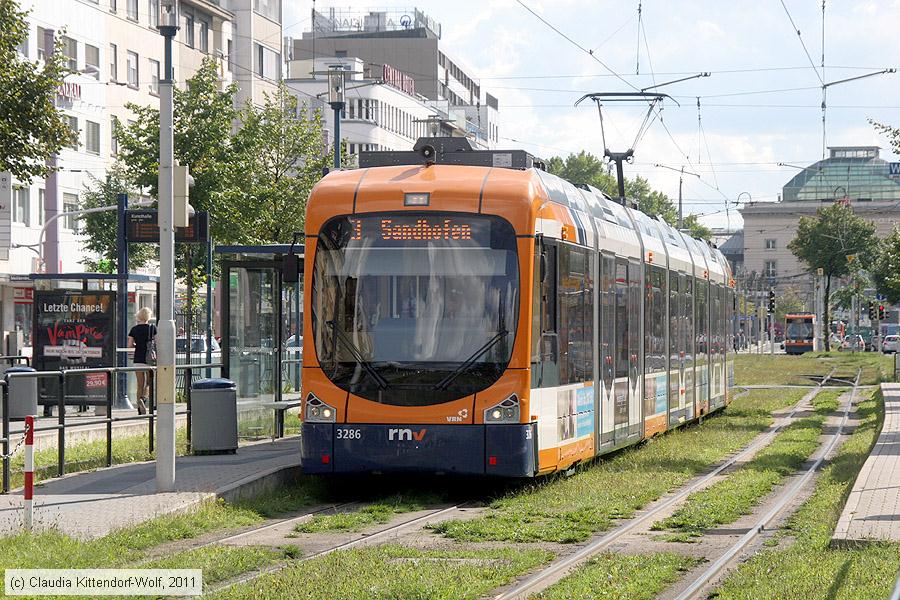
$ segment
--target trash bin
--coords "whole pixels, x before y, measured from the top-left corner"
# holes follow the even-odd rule
[[[239,376],[240,396],[243,398],[253,398],[257,397],[259,393],[260,377],[260,362],[258,357],[253,355],[245,355],[240,357],[239,361],[240,367],[240,378]]]
[[[14,420],[23,420],[27,416],[36,416],[38,412],[38,379],[34,377],[7,377],[14,373],[36,372],[34,368],[26,366],[14,366],[6,369],[4,376],[8,382],[8,397],[9,419]]]
[[[191,441],[192,449],[195,454],[214,453],[234,453],[238,446],[237,411],[237,392],[235,382],[222,378],[198,379],[191,387]]]

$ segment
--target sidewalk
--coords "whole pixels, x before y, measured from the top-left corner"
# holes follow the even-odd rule
[[[233,499],[264,486],[276,485],[299,475],[300,437],[290,437],[271,442],[263,442],[241,447],[234,455],[188,456],[178,457],[176,461],[176,492],[155,494],[155,462],[117,466],[86,473],[80,473],[49,481],[35,487],[34,510],[35,529],[56,528],[66,534],[81,538],[97,538],[122,527],[131,526],[158,516],[188,510],[205,500],[217,497]],[[0,496],[0,536],[20,531],[22,520],[22,499],[21,490]]]
[[[881,384],[884,397],[885,418],[882,430],[870,454],[859,473],[837,525],[831,541],[836,544],[875,541],[891,541],[900,542],[900,384],[894,383]]]

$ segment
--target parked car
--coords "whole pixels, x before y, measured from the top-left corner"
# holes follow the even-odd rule
[[[191,355],[191,362],[195,364],[201,364],[206,362],[207,338],[203,335],[193,335],[191,341],[190,349]],[[186,336],[180,336],[176,338],[176,350],[177,364],[186,364],[188,361],[188,345]],[[221,361],[221,349],[217,340],[213,337],[211,346],[212,356],[212,362],[217,363]]]
[[[884,337],[882,344],[882,352],[886,354],[889,353],[896,353],[898,350],[898,345],[900,345],[900,335],[888,335]]]
[[[866,347],[865,341],[861,335],[847,335],[843,340],[841,344],[841,351],[865,351]]]

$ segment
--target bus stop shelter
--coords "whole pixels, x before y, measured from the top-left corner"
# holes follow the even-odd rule
[[[272,403],[299,400],[302,357],[303,293],[302,273],[297,283],[285,283],[282,277],[283,258],[290,253],[291,245],[232,246],[216,246],[215,251],[221,268],[220,283],[221,303],[220,324],[223,377],[233,380],[237,384],[239,431],[242,436],[258,437],[273,429],[275,415],[271,409]],[[298,243],[293,250],[302,259],[305,248]]]

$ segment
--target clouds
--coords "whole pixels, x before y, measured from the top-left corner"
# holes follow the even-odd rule
[[[594,50],[598,58],[639,89],[655,82],[660,82],[703,71],[713,71],[713,76],[660,88],[682,104],[666,103],[663,114],[671,136],[656,122],[637,148],[635,164],[626,167],[630,175],[639,174],[670,196],[677,196],[678,174],[653,167],[657,162],[679,167],[690,162],[707,183],[685,178],[686,212],[706,213],[724,210],[724,196],[733,199],[746,190],[755,200],[774,199],[796,170],[777,167],[777,161],[806,164],[821,158],[821,85],[780,2],[739,3],[704,0],[688,2],[642,1],[642,17],[646,38],[638,38],[636,4],[593,0],[522,0],[527,5],[580,45]],[[443,25],[442,49],[473,69],[484,90],[500,99],[501,135],[521,142],[502,141],[544,156],[585,149],[600,156],[603,152],[596,107],[573,108],[574,101],[586,91],[623,91],[631,89],[592,58],[561,37],[513,0],[485,1],[459,0],[452,2],[419,2],[418,7]],[[900,63],[894,23],[900,22],[900,0],[870,1],[826,4],[826,81],[834,81]],[[900,75],[889,75],[834,86],[828,90],[828,144],[886,144],[867,123],[868,117],[900,125]],[[809,0],[784,0],[816,66],[821,60],[821,2]],[[611,145],[629,144],[642,116],[639,109],[610,110],[607,131]],[[311,2],[284,0],[285,24],[301,21],[308,28]],[[706,141],[699,134],[696,97],[701,96],[701,115]],[[410,6],[408,0],[380,0],[378,6]],[[710,224],[725,225],[724,212],[708,218]],[[763,94],[742,92],[812,88]],[[641,75],[634,75],[639,56]],[[732,225],[739,222],[731,212]],[[891,159],[889,148],[882,156]]]

